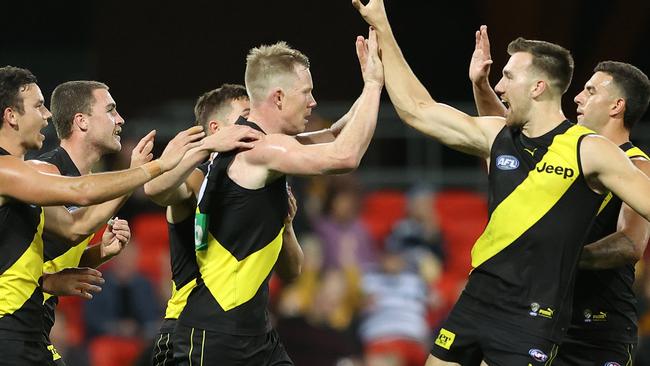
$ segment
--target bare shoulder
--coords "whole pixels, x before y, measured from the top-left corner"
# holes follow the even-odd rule
[[[57,166],[54,165],[50,163],[38,160],[29,160],[25,162],[25,163],[40,172],[43,173],[51,174],[60,175],[60,171]]]
[[[281,134],[270,134],[264,136],[256,142],[254,148],[244,151],[239,154],[248,162],[255,165],[260,164],[264,164],[275,157],[283,155],[296,148],[302,145],[292,136]]]

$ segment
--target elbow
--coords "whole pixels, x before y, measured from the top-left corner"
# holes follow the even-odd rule
[[[302,272],[302,266],[301,264],[297,264],[288,269],[283,273],[279,274],[282,280],[285,284],[290,284],[294,282],[298,279]]]

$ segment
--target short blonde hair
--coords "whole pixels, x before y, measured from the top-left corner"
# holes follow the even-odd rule
[[[249,97],[253,103],[257,100],[261,100],[269,89],[276,86],[280,86],[287,76],[292,77],[296,77],[296,66],[310,67],[309,59],[301,52],[290,47],[286,42],[281,41],[271,45],[264,45],[251,49],[248,54],[245,75],[245,82]]]

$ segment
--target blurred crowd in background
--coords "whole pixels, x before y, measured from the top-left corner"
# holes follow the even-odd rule
[[[283,343],[297,366],[408,366],[423,365],[429,353],[432,337],[461,292],[470,271],[470,250],[487,222],[487,199],[483,193],[467,189],[434,187],[426,182],[415,182],[407,189],[367,189],[356,174],[311,178],[290,178],[290,184],[298,199],[299,208],[294,224],[305,258],[301,276],[293,283],[283,283],[275,277],[271,282],[271,313]],[[150,364],[154,337],[163,318],[166,302],[171,292],[170,260],[164,209],[148,201],[142,192],[137,191],[119,213],[119,217],[129,220],[133,240],[122,253],[101,268],[106,280],[102,292],[89,301],[73,298],[62,298],[57,309],[57,321],[52,333],[52,341],[69,366],[117,366]],[[639,263],[636,283],[639,305],[641,339],[637,364],[650,364],[650,296],[650,267]],[[133,141],[126,140],[121,153],[105,161],[105,169],[119,169],[127,166]]]

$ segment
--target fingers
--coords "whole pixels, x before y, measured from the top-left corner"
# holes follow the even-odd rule
[[[367,55],[365,39],[361,36],[357,36],[356,42],[355,43],[357,56],[362,67],[366,65],[367,59]]]
[[[370,55],[378,55],[378,47],[377,34],[374,28],[370,26],[369,30],[369,34],[367,44]]]
[[[153,130],[150,132],[141,139],[135,147],[134,150],[137,151],[143,151],[146,145],[150,143],[153,147],[153,142],[156,134],[156,130]]]
[[[361,2],[360,0],[352,0],[352,5],[355,9],[359,10],[363,8],[364,6]]]

